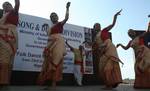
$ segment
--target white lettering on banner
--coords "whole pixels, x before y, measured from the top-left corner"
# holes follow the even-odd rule
[[[14,63],[13,70],[22,71],[35,71],[39,72],[41,69],[41,68],[43,61],[43,57],[42,55],[44,48],[47,44],[47,38],[48,40],[47,32],[46,32],[51,26],[51,22],[47,19],[42,18],[28,15],[22,14],[18,15],[20,16],[18,27],[17,29],[18,33],[19,45],[15,58]],[[85,40],[84,33],[84,27],[82,27],[74,25],[69,24],[65,24],[63,33],[63,37],[69,41],[73,47],[78,48],[79,45]],[[69,51],[67,51],[67,54],[64,59],[64,63],[63,72],[66,73],[73,73],[74,57],[73,53]]]

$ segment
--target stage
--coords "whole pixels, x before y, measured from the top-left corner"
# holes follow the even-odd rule
[[[110,90],[105,90],[101,89],[105,86],[96,85],[95,87],[95,85],[83,86],[80,87],[76,86],[58,86],[55,91],[149,91],[150,89],[134,89],[132,84],[121,84],[121,85],[114,89]],[[25,86],[27,85],[23,86],[10,86],[6,88],[1,89],[0,91],[54,91],[54,90],[50,88],[49,90],[44,90],[42,89],[46,86],[35,86],[37,85],[33,86],[34,85],[30,86]]]

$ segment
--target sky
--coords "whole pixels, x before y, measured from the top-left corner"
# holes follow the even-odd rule
[[[121,9],[122,9],[121,15],[118,18],[115,27],[109,32],[112,32],[112,36],[113,42],[115,45],[119,43],[121,43],[125,45],[127,45],[130,39],[127,34],[127,33],[129,29],[146,30],[147,28],[148,23],[150,19],[147,17],[150,13],[150,0],[20,0],[20,4],[21,3],[19,12],[25,14],[36,16],[44,18],[49,19],[50,14],[51,12],[55,12],[59,15],[59,20],[63,20],[65,16],[66,6],[67,1],[71,2],[70,9],[70,14],[69,19],[67,23],[85,27],[92,28],[94,24],[96,22],[100,23],[102,28],[106,27],[107,26],[112,23],[113,17],[115,13]],[[120,65],[121,69],[122,77],[123,79],[128,78],[134,79],[134,62],[135,62],[134,58],[134,54],[132,48],[128,50],[123,50],[120,46],[117,50],[120,58],[124,63],[124,66]],[[3,2],[8,1],[12,3],[13,6],[14,4],[14,0],[0,0],[0,5],[1,7]]]

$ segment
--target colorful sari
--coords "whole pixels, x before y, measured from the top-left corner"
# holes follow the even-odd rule
[[[141,40],[144,39],[140,37],[136,37],[135,39],[131,41],[130,46],[134,49],[136,61],[135,59],[135,68],[134,66],[135,70],[135,78],[134,87],[137,88],[150,88],[150,59],[149,61],[150,57],[150,49],[145,46],[143,41]]]
[[[119,62],[121,62],[122,63],[118,56],[117,51],[115,46],[110,39],[108,35],[108,31],[106,30],[102,30],[101,32],[101,36],[100,36],[103,41],[103,42],[106,46],[104,49],[103,47],[104,51],[101,57],[100,58],[99,67],[101,74],[102,77],[107,88],[108,87],[117,87],[119,83],[123,82],[122,81],[122,78],[120,69]]]
[[[61,81],[62,79],[63,62],[64,55],[66,54],[65,44],[64,39],[61,34],[63,30],[63,26],[60,22],[58,23],[52,27],[49,31],[49,36],[52,41],[48,41],[47,47],[45,49],[44,53],[45,57],[44,55],[44,60],[42,70],[39,76],[39,82],[37,83],[43,84],[44,81],[48,80],[57,81]]]
[[[14,58],[17,48],[17,38],[15,34],[17,34],[16,31],[16,26],[14,25],[8,24],[3,26],[7,26],[8,28],[8,32],[6,33],[2,32],[5,30],[0,29],[0,84],[9,84],[9,82],[11,74],[12,67]]]

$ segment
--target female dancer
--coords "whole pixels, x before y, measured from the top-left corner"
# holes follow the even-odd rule
[[[118,55],[115,47],[110,38],[109,32],[114,26],[116,22],[118,14],[119,15],[121,14],[119,13],[123,10],[121,10],[114,15],[113,23],[107,27],[105,28],[97,34],[96,40],[98,45],[98,47],[100,51],[99,69],[99,72],[102,79],[103,79],[106,86],[104,89],[111,89],[118,86],[118,84],[122,82],[121,72],[120,71],[119,62],[121,62],[122,63],[118,57]]]
[[[12,3],[6,2],[4,2],[3,5],[3,16],[0,20],[0,83],[1,87],[3,85],[8,85],[10,82],[11,72],[14,58],[16,51],[18,47],[18,37],[16,29],[18,23],[19,13],[18,14],[20,4],[20,0],[15,0],[15,7],[13,8],[11,4]]]
[[[149,61],[150,57],[150,49],[146,46],[144,44],[144,37],[143,39],[144,35],[145,35],[150,32],[149,30],[150,26],[149,24],[148,30],[149,31],[145,32],[142,34],[138,36],[137,35],[135,30],[130,29],[128,32],[129,37],[133,38],[132,39],[127,45],[128,46],[123,46],[122,44],[118,44],[117,47],[121,46],[122,48],[126,50],[130,48],[130,47],[133,48],[135,55],[135,63],[134,67],[135,71],[135,78],[134,87],[137,88],[150,88],[150,59]]]
[[[44,81],[48,80],[52,80],[52,86],[55,90],[56,86],[56,82],[61,81],[62,79],[63,62],[64,55],[66,55],[66,51],[65,46],[64,38],[62,37],[63,29],[64,24],[66,23],[69,17],[69,12],[70,2],[68,2],[66,6],[66,15],[64,20],[60,22],[58,22],[58,18],[57,14],[53,12],[52,14],[51,12],[50,18],[53,24],[51,28],[47,31],[48,37],[49,37],[47,46],[44,51],[44,61],[42,70],[39,77],[41,80],[41,76],[43,79],[40,81],[41,85]]]

